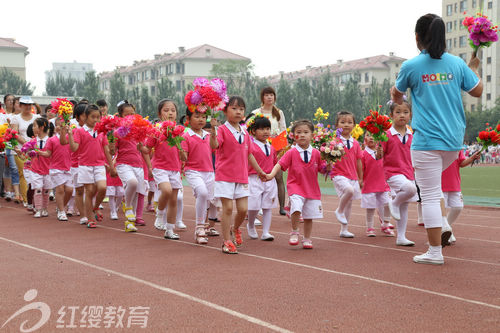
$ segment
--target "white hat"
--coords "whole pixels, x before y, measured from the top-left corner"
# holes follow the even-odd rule
[[[34,102],[30,96],[23,96],[21,97],[20,98],[19,103],[22,104],[34,104]]]

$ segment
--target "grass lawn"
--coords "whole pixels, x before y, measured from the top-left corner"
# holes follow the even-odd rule
[[[462,192],[464,196],[490,197],[491,198],[500,198],[500,166],[484,166],[479,167],[477,166],[471,167],[461,168]]]

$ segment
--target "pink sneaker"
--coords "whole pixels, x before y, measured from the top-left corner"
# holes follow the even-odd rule
[[[152,204],[148,204],[146,208],[146,211],[150,212],[154,212],[155,210],[153,205]]]
[[[368,228],[366,231],[366,236],[369,237],[374,237],[376,236],[375,231],[376,230],[372,228]]]
[[[302,242],[303,249],[313,249],[313,245],[311,240],[309,239],[303,239]]]
[[[300,233],[297,231],[293,231],[290,233],[289,244],[290,245],[295,246],[299,244],[299,239]]]
[[[395,235],[393,230],[389,227],[385,227],[381,226],[381,230],[385,235],[386,236],[390,237],[394,237]]]

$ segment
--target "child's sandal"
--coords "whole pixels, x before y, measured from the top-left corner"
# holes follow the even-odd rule
[[[96,221],[102,221],[103,219],[103,215],[99,210],[98,208],[97,210],[95,209],[93,210],[95,217]]]
[[[198,244],[207,244],[208,242],[208,240],[207,235],[206,235],[204,226],[197,226],[195,230],[195,242]]]
[[[214,228],[216,227],[206,227],[205,230],[206,235],[209,236],[218,236],[220,235],[218,231]]]
[[[295,246],[299,244],[299,239],[300,233],[297,231],[293,231],[290,233],[289,244],[290,245]]]
[[[311,240],[309,239],[303,239],[302,241],[302,245],[304,249],[313,249],[313,245]]]
[[[127,207],[123,201],[122,205],[122,209],[125,216],[129,222],[134,222],[136,221],[136,217],[133,211],[133,207]],[[126,213],[129,212],[128,214]]]
[[[238,252],[236,247],[233,243],[232,241],[228,240],[229,241],[225,241],[222,246],[222,252],[228,254],[237,254]]]
[[[381,228],[382,233],[386,234],[384,235],[390,237],[394,237],[395,235],[393,230],[389,227],[381,227]]]
[[[94,221],[89,221],[87,224],[87,228],[95,228],[97,227],[97,223]]]

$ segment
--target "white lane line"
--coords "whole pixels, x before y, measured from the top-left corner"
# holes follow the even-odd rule
[[[230,309],[219,305],[190,295],[173,289],[162,286],[152,282],[148,281],[126,274],[77,259],[53,252],[5,238],[0,236],[0,240],[42,253],[63,259],[104,272],[151,287],[158,290],[175,295],[193,302],[199,303],[208,307],[225,313],[252,323],[277,332],[291,333],[291,331],[272,324],[259,319]]]

